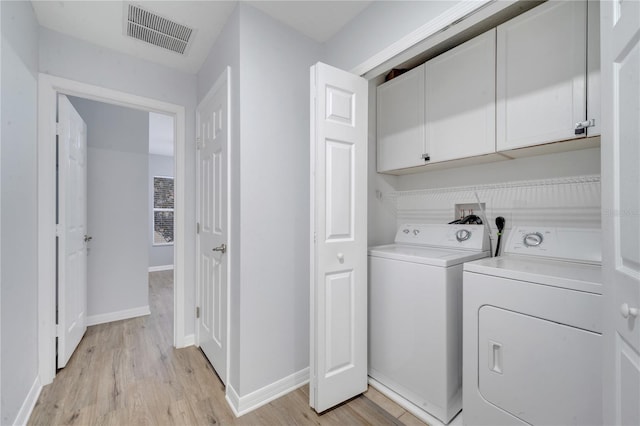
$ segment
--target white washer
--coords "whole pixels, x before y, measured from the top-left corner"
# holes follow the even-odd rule
[[[419,414],[426,412],[447,424],[461,410],[462,324],[462,266],[464,262],[489,256],[486,233],[482,225],[406,225],[399,227],[394,244],[369,248],[369,373],[371,384],[415,414],[424,419],[431,419]]]
[[[464,353],[463,360],[463,403],[464,423],[468,425],[581,425],[602,424],[602,388],[601,365],[602,324],[601,231],[596,229],[517,227],[511,231],[503,256],[471,262],[464,265],[463,318]]]

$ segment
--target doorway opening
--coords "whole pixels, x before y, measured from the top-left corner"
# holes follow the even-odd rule
[[[73,96],[112,105],[129,107],[141,111],[153,112],[172,116],[175,124],[174,132],[175,202],[174,220],[175,244],[173,279],[174,283],[173,296],[174,317],[173,322],[173,345],[178,348],[193,344],[193,334],[187,336],[185,330],[185,209],[185,138],[185,107],[148,98],[44,74],[39,74],[39,82],[38,163],[39,170],[38,183],[38,269],[39,281],[38,306],[40,314],[39,325],[39,374],[42,385],[50,383],[55,376],[56,328],[56,287],[55,283],[56,269],[56,222],[55,218],[56,204],[56,171],[55,163],[56,107],[58,94]]]

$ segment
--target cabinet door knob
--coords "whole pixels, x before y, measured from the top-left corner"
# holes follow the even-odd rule
[[[620,307],[620,311],[621,315],[625,318],[634,317],[634,318],[638,316],[639,312],[639,308],[629,307],[628,303],[623,303]]]

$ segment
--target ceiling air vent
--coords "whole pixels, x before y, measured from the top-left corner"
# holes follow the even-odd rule
[[[148,11],[132,4],[129,4],[125,22],[126,30],[126,34],[129,36],[168,50],[182,54],[185,54],[190,39],[194,32],[193,29]]]

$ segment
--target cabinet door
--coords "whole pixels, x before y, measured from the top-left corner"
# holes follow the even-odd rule
[[[381,172],[416,166],[424,164],[422,156],[425,152],[424,147],[424,64],[382,85],[377,88],[377,170]]]
[[[586,63],[586,1],[549,1],[497,27],[497,147],[499,151],[575,138],[575,124],[586,119],[586,90],[585,85]]]
[[[427,62],[425,70],[426,104],[426,146],[432,162],[443,161],[486,154],[495,152],[495,28]]]
[[[601,134],[600,125],[601,125],[600,68],[600,2],[592,1],[588,1],[587,4],[587,107],[587,117],[594,120],[594,126],[587,128],[587,136],[595,136]]]

